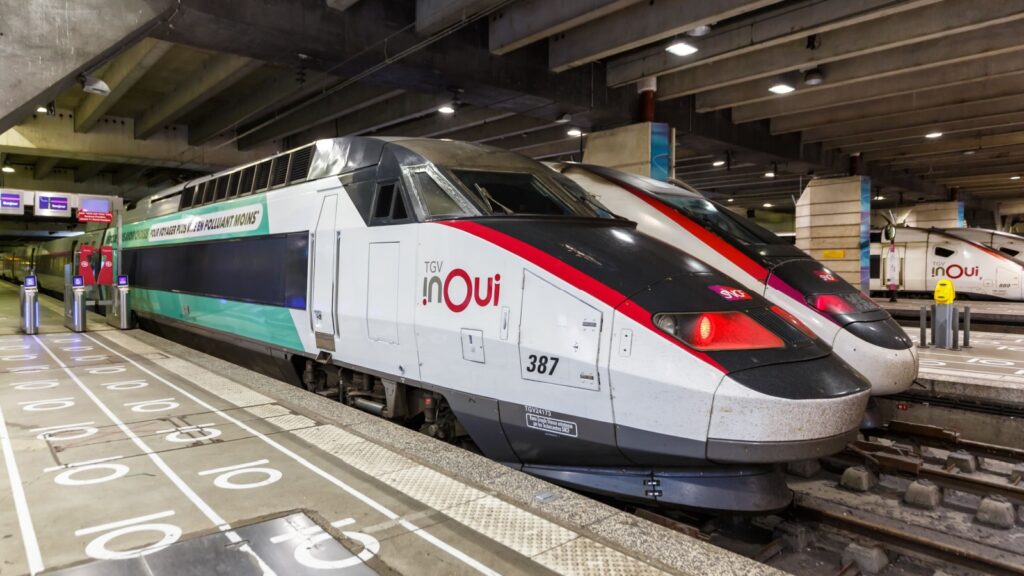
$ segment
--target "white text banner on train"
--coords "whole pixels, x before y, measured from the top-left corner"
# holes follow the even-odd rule
[[[173,243],[243,236],[268,234],[265,205],[261,200],[240,204],[225,204],[192,210],[187,212],[126,225],[122,237],[123,244],[127,248],[144,245]]]

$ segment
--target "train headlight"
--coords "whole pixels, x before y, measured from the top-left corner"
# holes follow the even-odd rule
[[[744,350],[782,348],[786,345],[783,339],[766,328],[745,313],[736,311],[728,312],[713,312],[690,314],[656,314],[653,319],[656,326],[695,350],[706,351]]]

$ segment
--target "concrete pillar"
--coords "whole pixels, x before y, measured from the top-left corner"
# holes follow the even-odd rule
[[[795,220],[796,246],[820,261],[849,282],[865,291],[869,290],[870,270],[869,249],[871,182],[867,176],[852,176],[843,178],[827,179],[815,179],[809,182],[797,203]]]
[[[909,226],[923,228],[962,228],[966,226],[963,201],[925,203],[914,206],[907,216],[906,223]]]
[[[159,22],[161,16],[168,15],[175,4],[174,0],[77,0],[71,3],[64,0],[0,0],[0,60],[4,65],[4,85],[0,93],[0,134],[19,123],[40,105],[45,105],[75,82],[79,74],[90,71],[144,35]]]
[[[675,131],[666,123],[644,122],[600,132],[591,133],[586,138],[583,162],[611,167],[664,181],[674,177],[675,151]]]

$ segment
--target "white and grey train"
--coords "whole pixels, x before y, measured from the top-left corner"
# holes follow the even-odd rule
[[[319,392],[337,388],[341,401],[451,441],[465,435],[487,456],[530,473],[578,489],[651,504],[745,511],[775,510],[790,502],[781,463],[835,453],[856,435],[871,390],[868,383],[800,321],[699,259],[638,231],[634,223],[615,217],[571,180],[527,158],[495,148],[449,141],[356,137],[325,140],[255,163],[196,180],[140,202],[124,225],[122,266],[133,285],[132,308],[145,328],[241,361]],[[61,289],[44,271],[61,269],[80,242],[112,243],[112,230],[35,246],[13,270],[35,266],[44,288]]]
[[[1019,261],[1024,261],[1024,237],[1015,234],[983,228],[950,228],[945,231],[954,236],[986,246],[1004,254]]]
[[[578,183],[616,214],[637,222],[640,231],[666,242],[700,259],[740,282],[745,289],[756,292],[799,320],[833,348],[836,354],[855,367],[872,384],[872,395],[887,395],[901,392],[911,386],[918,373],[918,356],[912,342],[891,316],[856,288],[786,240],[703,196],[695,190],[605,167],[582,164],[560,164],[553,167]]]
[[[994,299],[1014,301],[1024,301],[1024,260],[1013,257],[1004,250],[993,248],[963,237],[962,231],[952,231],[896,226],[894,230],[894,242],[899,261],[899,292],[915,294],[930,294],[938,281],[945,278],[953,281],[957,295],[975,299]],[[889,242],[883,240],[881,231],[872,232],[871,255],[871,291],[887,291],[884,271],[888,269]]]

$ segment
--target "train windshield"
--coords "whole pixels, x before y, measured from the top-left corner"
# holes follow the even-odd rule
[[[541,216],[601,218],[613,218],[612,214],[574,182],[558,173],[523,171],[510,171],[474,167],[470,168],[413,169],[408,171],[406,176],[418,199],[425,217],[429,219],[485,216],[528,215]]]
[[[728,210],[722,208],[703,198],[690,196],[682,196],[674,194],[657,194],[658,198],[669,204],[689,218],[721,236],[732,239],[746,246],[775,245],[789,245],[786,241],[749,220],[739,217]]]

